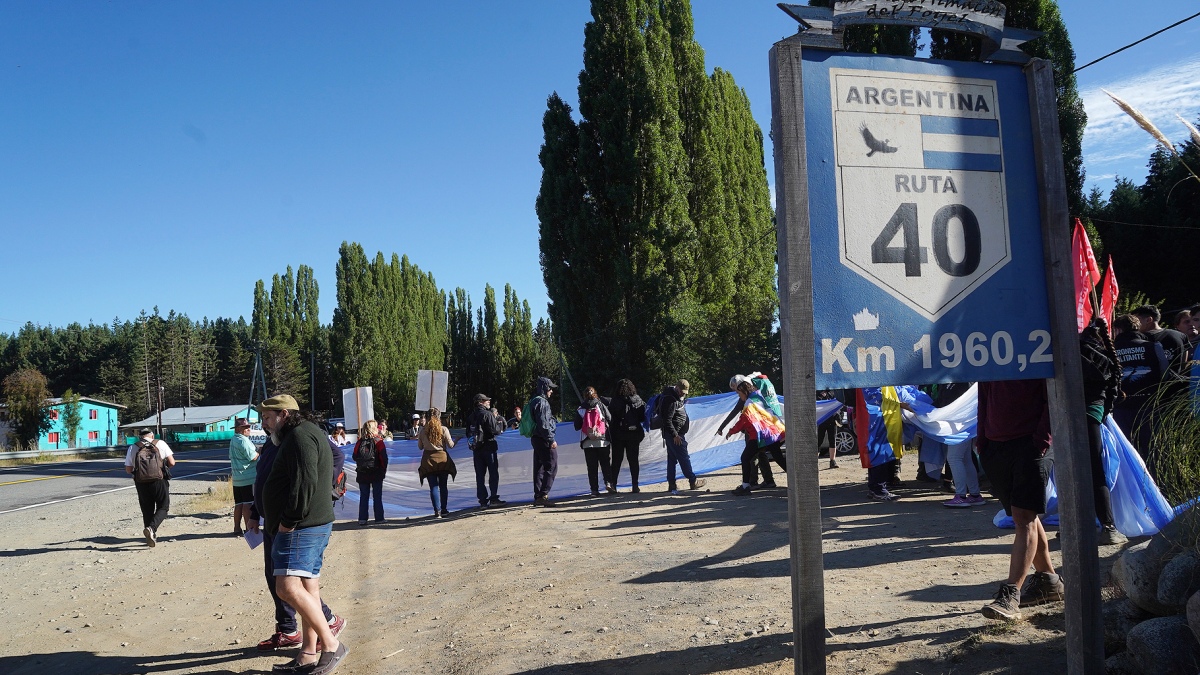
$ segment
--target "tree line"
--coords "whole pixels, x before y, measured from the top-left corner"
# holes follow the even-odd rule
[[[12,334],[0,334],[0,374],[12,417],[27,409],[19,401],[33,399],[32,411],[44,408],[44,399],[68,391],[127,406],[122,423],[143,418],[162,408],[249,402],[257,350],[268,394],[290,392],[305,406],[335,414],[341,411],[341,389],[357,386],[373,386],[377,417],[395,417],[413,408],[417,369],[449,369],[452,411],[469,412],[475,393],[483,392],[512,406],[525,400],[535,374],[558,373],[560,362],[550,322],[542,319],[534,326],[530,306],[507,284],[499,313],[491,285],[484,288],[484,301],[473,316],[470,296],[462,287],[449,294],[439,288],[434,277],[401,256],[367,258],[359,243],[342,243],[336,270],[337,302],[331,324],[320,323],[319,289],[311,267],[301,265],[255,283],[250,323],[241,317],[196,320],[171,310],[164,316],[157,307],[132,319],[113,319],[111,323],[49,327],[28,323]],[[45,420],[19,430],[26,442],[45,429]]]

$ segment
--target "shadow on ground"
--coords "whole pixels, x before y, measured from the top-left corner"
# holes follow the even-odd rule
[[[257,652],[244,649],[232,649],[198,653],[187,653],[165,656],[134,656],[102,655],[91,652],[75,651],[7,657],[0,657],[0,672],[10,675],[42,675],[46,674],[101,675],[132,673],[166,673],[201,668],[207,673],[222,674],[248,672],[242,669],[232,670],[224,667],[237,660],[260,656]]]

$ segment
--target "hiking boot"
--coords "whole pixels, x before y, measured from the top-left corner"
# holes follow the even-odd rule
[[[498,497],[492,497],[487,503],[492,506],[500,506],[508,504],[506,501],[502,500]]]
[[[1062,601],[1064,597],[1064,585],[1060,577],[1053,582],[1049,574],[1041,572],[1035,572],[1028,576],[1020,592],[1019,607],[1033,606]]]
[[[706,479],[698,478],[693,480],[689,481],[689,490],[696,490],[704,487],[707,483]]]
[[[1098,541],[1098,545],[1118,545],[1128,542],[1128,538],[1117,530],[1112,526],[1106,526],[1099,532]]]
[[[981,613],[987,618],[997,620],[1017,620],[1021,619],[1020,604],[1020,591],[1015,584],[1006,583],[1001,585],[994,597],[994,601],[981,609]]]
[[[285,633],[277,631],[270,637],[258,643],[257,649],[260,651],[274,651],[283,649],[287,649],[300,646],[302,642],[301,632],[297,631],[293,633]]]
[[[143,534],[146,542],[149,547],[156,547],[156,535],[154,531],[150,526],[146,526],[143,531]]]
[[[949,508],[968,508],[972,505],[968,499],[968,498],[962,495],[955,495],[953,498],[942,502],[942,505]]]

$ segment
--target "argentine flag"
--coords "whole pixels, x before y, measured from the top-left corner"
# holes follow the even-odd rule
[[[998,120],[922,115],[921,120],[921,137],[925,169],[1002,172],[1002,160],[999,124]]]

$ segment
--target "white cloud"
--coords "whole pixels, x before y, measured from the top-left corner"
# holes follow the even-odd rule
[[[1140,182],[1145,177],[1147,161],[1156,144],[1150,136],[1116,106],[1100,89],[1107,89],[1139,110],[1169,138],[1181,142],[1187,138],[1187,131],[1175,117],[1176,113],[1193,121],[1200,113],[1200,57],[1194,57],[1141,75],[1103,84],[1080,92],[1089,118],[1082,145],[1089,183],[1107,182],[1114,173]]]

